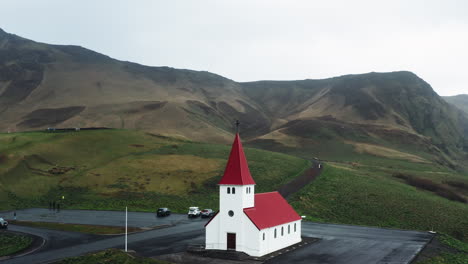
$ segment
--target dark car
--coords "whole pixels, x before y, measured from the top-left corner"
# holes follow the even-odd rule
[[[171,212],[168,208],[159,208],[156,213],[158,217],[167,216],[168,216],[172,213]]]
[[[201,211],[201,216],[202,218],[211,217],[214,215],[214,211],[211,209],[205,209]]]

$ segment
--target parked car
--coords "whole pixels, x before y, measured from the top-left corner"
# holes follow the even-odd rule
[[[171,213],[171,211],[167,208],[159,208],[156,213],[158,217],[169,216]]]
[[[0,218],[0,228],[7,228],[8,226],[8,222],[2,218]]]
[[[201,211],[201,216],[202,218],[211,217],[214,215],[214,211],[211,209],[205,209]]]
[[[189,218],[193,217],[197,217],[200,216],[201,212],[198,207],[189,207],[188,216]]]

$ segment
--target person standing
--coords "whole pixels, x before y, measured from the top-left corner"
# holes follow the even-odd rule
[[[55,210],[55,201],[52,202],[52,208],[54,212]]]
[[[15,209],[14,214],[14,220],[16,220],[16,215],[17,217],[16,211]]]

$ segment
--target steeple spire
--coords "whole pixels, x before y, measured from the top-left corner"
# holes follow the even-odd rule
[[[230,154],[223,177],[218,184],[223,185],[250,185],[255,183],[251,175],[249,170],[247,161],[245,156],[240,138],[237,132],[232,146]],[[236,124],[238,127],[238,120]]]

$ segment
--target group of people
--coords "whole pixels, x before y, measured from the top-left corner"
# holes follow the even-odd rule
[[[55,201],[51,201],[50,203],[49,201],[49,210],[51,210],[59,212],[60,210],[60,203],[59,203]]]

